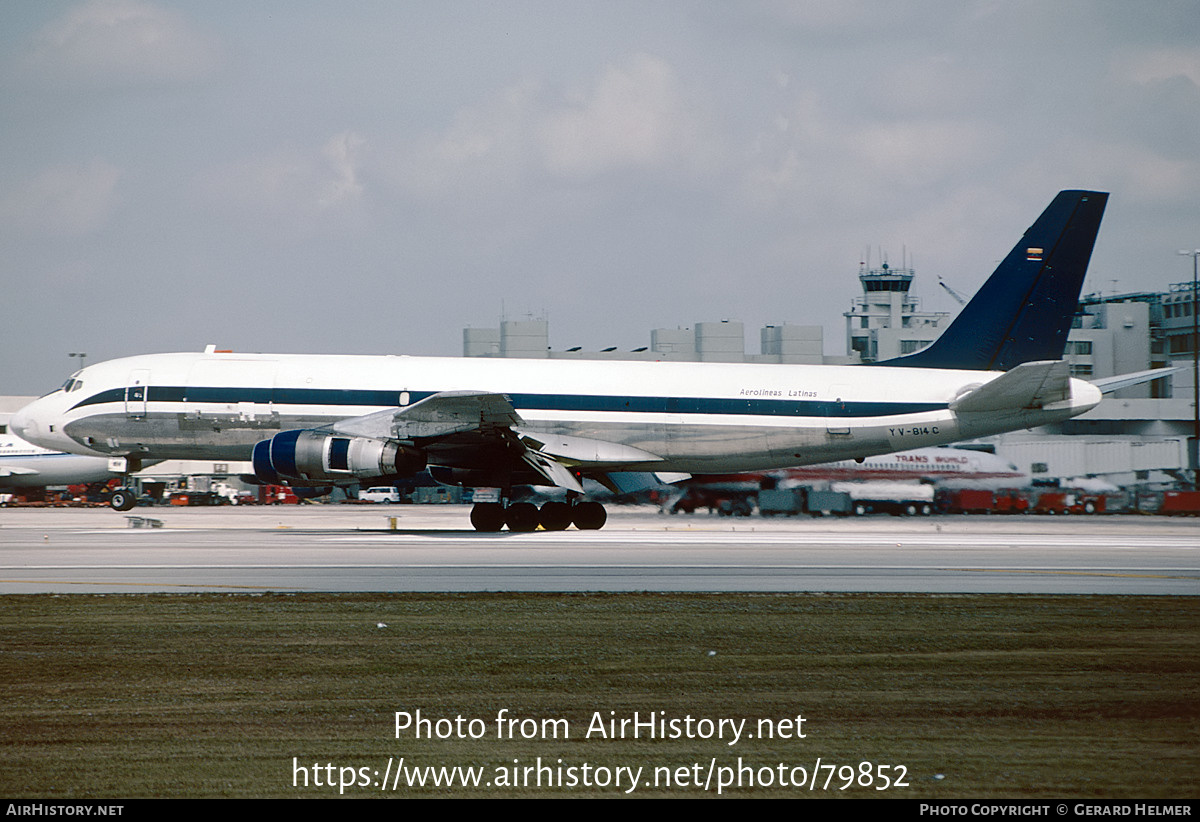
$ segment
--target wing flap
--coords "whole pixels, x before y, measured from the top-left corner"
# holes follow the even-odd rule
[[[663,458],[650,452],[634,447],[603,440],[513,429],[520,443],[527,448],[541,453],[570,466],[611,466],[661,462]]]
[[[614,471],[595,477],[599,482],[614,493],[620,495],[631,494],[654,489],[662,489],[664,485],[671,485],[691,478],[692,474],[673,472],[638,472]]]
[[[539,452],[527,449],[521,455],[522,459],[540,475],[552,485],[582,494],[584,490],[579,478],[561,463]]]

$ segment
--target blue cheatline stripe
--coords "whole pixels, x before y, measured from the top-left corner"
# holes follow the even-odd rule
[[[880,402],[838,402],[807,400],[655,397],[555,394],[507,394],[517,411],[575,411],[799,417],[867,417],[900,415],[947,409],[946,403]],[[182,402],[235,404],[241,402],[269,404],[280,408],[291,405],[317,405],[359,407],[398,407],[400,392],[383,390],[230,387],[193,387],[149,386],[148,401],[154,403]],[[73,408],[124,401],[125,391],[119,388],[98,393],[79,402]],[[438,392],[409,390],[410,405]]]

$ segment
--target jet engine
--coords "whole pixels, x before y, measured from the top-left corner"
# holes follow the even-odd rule
[[[278,433],[270,439],[258,442],[253,449],[252,463],[258,481],[268,484],[325,484],[395,476],[410,476],[426,468],[426,459],[423,451],[396,441],[364,437],[346,437],[319,430],[291,430]]]

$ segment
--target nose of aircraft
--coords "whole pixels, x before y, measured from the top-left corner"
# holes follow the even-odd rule
[[[62,414],[61,402],[55,402],[61,396],[59,391],[33,401],[16,412],[9,420],[9,429],[19,437],[36,445],[53,450],[73,450],[71,446],[79,447],[61,431],[60,418]]]
[[[37,435],[37,427],[36,420],[28,413],[32,404],[24,407],[11,416],[9,423],[10,430],[18,436],[28,441],[32,441],[29,437]]]

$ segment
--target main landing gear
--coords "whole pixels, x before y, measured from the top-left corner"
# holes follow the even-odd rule
[[[522,502],[506,505],[496,502],[475,503],[470,514],[471,523],[478,532],[499,532],[505,525],[512,532],[534,532],[539,526],[548,531],[561,531],[573,524],[580,530],[598,530],[605,524],[607,516],[605,509],[600,503],[590,501],[569,503],[556,501],[543,503],[540,509],[532,503]]]

